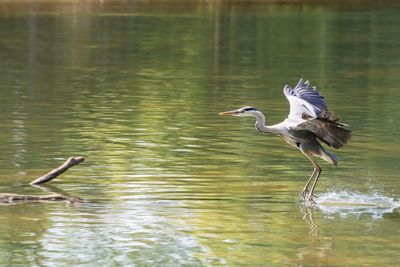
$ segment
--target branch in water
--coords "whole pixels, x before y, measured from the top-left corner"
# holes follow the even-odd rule
[[[80,202],[81,200],[80,198],[63,195],[59,194],[39,195],[22,195],[10,193],[6,193],[4,194],[0,194],[0,203],[6,204],[7,203],[11,204],[14,203],[31,201],[35,201],[39,202],[44,201],[67,201],[71,203]]]
[[[50,193],[49,195],[22,195],[11,193],[4,193],[0,194],[0,204],[10,204],[31,201],[63,201],[67,201],[71,203],[77,202],[81,202],[82,199],[68,195],[68,194],[48,185],[39,185],[49,181],[55,178],[63,173],[70,168],[84,161],[86,158],[79,156],[77,157],[71,157],[64,162],[63,164],[44,175],[36,179],[30,183],[31,185],[39,188]]]
[[[55,178],[63,173],[70,168],[84,161],[86,159],[85,158],[81,156],[76,156],[78,157],[71,157],[66,160],[62,165],[46,174],[43,176],[36,179],[29,184],[34,185],[45,183]]]

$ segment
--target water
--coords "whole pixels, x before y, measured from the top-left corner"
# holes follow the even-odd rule
[[[63,192],[85,200],[81,203],[21,203],[13,205],[0,205],[0,266],[395,266],[399,264],[399,210],[400,186],[398,182],[400,145],[398,134],[400,127],[396,119],[399,112],[400,29],[398,25],[400,10],[394,3],[355,4],[350,7],[340,5],[272,4],[260,2],[215,1],[205,2],[122,2],[2,3],[0,7],[1,58],[0,109],[0,145],[1,153],[0,193],[47,194],[44,190],[27,185],[30,181],[62,163],[69,156],[82,155],[88,159],[53,181],[51,191]],[[344,149],[335,152],[341,160],[337,168],[321,163],[323,172],[316,190],[318,200],[315,206],[305,205],[298,195],[311,172],[311,166],[301,154],[278,138],[257,134],[252,118],[220,118],[217,113],[250,104],[265,112],[269,123],[280,122],[288,114],[288,105],[281,91],[285,82],[294,85],[301,76],[312,81],[326,98],[330,109],[352,127],[354,137]]]
[[[384,196],[377,194],[358,194],[360,193],[341,191],[343,192],[329,192],[322,195],[317,198],[315,203],[318,208],[325,213],[330,214],[337,214],[342,216],[371,214],[375,218],[382,218],[385,214],[389,214],[394,213],[396,209],[400,208],[400,202],[396,199],[390,197]]]

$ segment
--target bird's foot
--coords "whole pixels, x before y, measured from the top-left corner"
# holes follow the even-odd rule
[[[306,198],[308,194],[308,190],[306,189],[305,189],[301,192],[301,197],[302,195],[303,199],[307,199]]]
[[[301,195],[304,200],[309,202],[313,204],[316,204],[315,200],[313,199],[318,197],[316,196],[315,195],[310,193],[308,189],[303,189],[303,192],[302,190]]]
[[[313,199],[317,197],[316,196],[312,194],[308,194],[306,197],[307,201],[308,201],[313,204],[316,204],[316,201]]]

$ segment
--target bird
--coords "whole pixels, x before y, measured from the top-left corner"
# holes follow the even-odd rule
[[[338,117],[334,117],[333,113],[329,111],[324,97],[317,91],[316,87],[312,87],[309,81],[301,78],[293,89],[287,83],[284,87],[283,92],[289,102],[290,110],[287,118],[277,124],[266,126],[266,119],[264,114],[253,107],[247,106],[231,111],[220,112],[219,115],[226,116],[255,117],[256,120],[255,127],[258,132],[267,134],[278,135],[284,139],[288,144],[300,150],[305,157],[313,164],[313,170],[311,175],[301,191],[301,195],[304,200],[315,204],[314,195],[314,191],[318,180],[322,170],[314,157],[318,157],[332,165],[337,166],[339,160],[336,155],[324,147],[321,143],[325,144],[336,149],[342,148],[352,136],[349,125],[342,123]]]

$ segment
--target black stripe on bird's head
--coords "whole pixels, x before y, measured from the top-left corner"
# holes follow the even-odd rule
[[[245,107],[244,107],[238,110],[241,112],[244,113],[248,113],[258,111],[253,107],[247,106]]]

